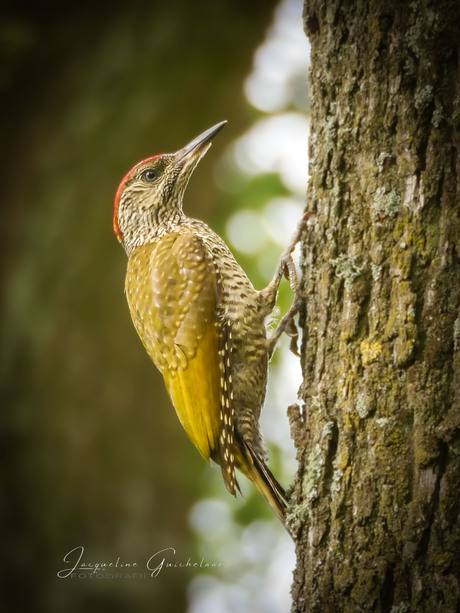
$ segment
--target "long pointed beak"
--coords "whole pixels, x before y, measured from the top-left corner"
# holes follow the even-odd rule
[[[204,132],[180,150],[176,152],[176,164],[189,161],[196,160],[197,163],[210,147],[213,139],[218,132],[226,125],[227,121],[222,121]]]

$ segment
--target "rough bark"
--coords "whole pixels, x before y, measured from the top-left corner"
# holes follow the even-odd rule
[[[305,29],[312,46],[311,86],[312,122],[308,208],[316,213],[316,222],[303,243],[303,277],[308,296],[302,322],[303,406],[291,406],[290,417],[299,463],[289,521],[296,539],[298,562],[293,590],[295,612],[339,612],[374,611],[395,613],[433,611],[460,611],[460,428],[460,211],[458,171],[460,101],[459,48],[460,7],[458,2],[416,0],[409,3],[330,0],[307,0],[304,11]]]

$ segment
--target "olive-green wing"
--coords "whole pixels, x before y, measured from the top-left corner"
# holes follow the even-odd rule
[[[132,317],[141,338],[148,352],[164,377],[167,388],[179,418],[188,435],[205,459],[209,460],[219,445],[221,394],[216,307],[219,296],[219,289],[216,274],[205,247],[199,238],[192,233],[170,233],[154,244],[138,248],[131,256],[128,272],[126,289]],[[142,288],[136,292],[137,283]]]

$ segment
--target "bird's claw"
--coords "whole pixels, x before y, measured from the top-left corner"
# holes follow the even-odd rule
[[[270,337],[268,343],[268,347],[269,357],[271,357],[278,341],[282,334],[285,333],[291,337],[290,345],[290,349],[297,357],[301,357],[298,351],[298,339],[299,335],[297,326],[294,320],[295,315],[299,312],[300,306],[302,300],[296,294],[296,298],[288,311],[281,319],[278,325]]]
[[[293,260],[292,255],[314,213],[310,211],[304,214],[298,224],[290,243],[281,256],[277,273],[270,285],[270,295],[274,296],[273,304],[277,294],[272,292],[274,287],[276,292],[280,281],[283,275],[288,280],[291,288],[295,295],[294,301],[289,310],[282,318],[268,341],[269,357],[273,354],[274,350],[279,339],[284,332],[291,337],[290,345],[290,349],[296,356],[300,357],[298,350],[298,340],[299,334],[294,319],[300,308],[301,303],[306,299],[306,293],[300,286],[298,279],[296,267]]]
[[[282,263],[284,277],[288,280],[291,288],[296,294],[297,292],[298,284],[297,273],[294,262],[292,258],[291,254],[287,255]]]
[[[288,320],[285,327],[284,331],[287,335],[291,337],[290,344],[289,348],[292,353],[298,357],[300,357],[298,350],[298,341],[299,335],[298,328],[294,320],[294,314]]]

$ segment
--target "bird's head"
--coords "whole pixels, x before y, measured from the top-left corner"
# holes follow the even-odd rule
[[[156,155],[140,162],[133,167],[123,179],[116,193],[114,208],[114,232],[129,254],[136,247],[149,242],[162,233],[171,231],[183,216],[182,209],[183,196],[189,180],[197,164],[210,147],[214,136],[224,127],[227,121],[223,121],[204,132],[183,148],[175,153]]]

